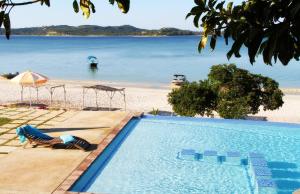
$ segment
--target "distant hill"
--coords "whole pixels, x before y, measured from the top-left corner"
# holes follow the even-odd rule
[[[83,25],[75,27],[76,26],[60,25],[55,26],[35,27],[22,28],[12,29],[12,35],[34,35],[57,36],[72,36],[70,35],[79,36],[167,36],[190,35],[197,35],[201,33],[187,30],[183,30],[175,28],[164,28],[157,30],[150,30],[137,28],[133,26],[128,25],[118,26],[109,26],[105,27],[94,25]]]

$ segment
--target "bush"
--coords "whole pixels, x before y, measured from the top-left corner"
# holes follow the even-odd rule
[[[149,112],[149,114],[155,115],[159,115],[159,111],[160,113],[159,109],[157,109],[153,108],[152,111]]]
[[[209,116],[212,115],[212,111],[215,109],[217,96],[215,92],[211,89],[210,84],[206,81],[201,81],[198,83],[194,82],[190,83],[186,83],[179,89],[175,89],[169,94],[168,98],[169,104],[173,105],[173,109],[177,114],[185,116],[194,116],[197,114],[199,114],[203,116],[205,115]]]
[[[216,65],[212,67],[207,80],[189,83],[189,81],[180,88],[174,90],[169,94],[168,99],[169,103],[173,106],[173,111],[180,115],[189,116],[194,116],[198,114],[202,116],[205,115],[211,116],[214,110],[223,118],[233,118],[237,119],[242,118],[250,114],[257,114],[262,105],[263,110],[274,110],[280,108],[283,104],[282,98],[283,94],[279,88],[279,84],[275,81],[273,79],[256,74],[251,74],[249,71],[237,68],[233,63],[229,65]]]

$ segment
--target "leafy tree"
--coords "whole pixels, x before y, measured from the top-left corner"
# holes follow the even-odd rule
[[[207,79],[203,81],[189,83],[187,82],[182,88],[173,90],[168,97],[168,101],[173,107],[174,112],[180,115],[191,116],[195,116],[196,114],[205,115],[212,115],[213,111],[216,111],[222,118],[242,118],[250,114],[257,114],[261,106],[265,110],[274,110],[280,108],[283,104],[282,98],[283,94],[279,88],[279,84],[275,81],[273,79],[256,74],[251,74],[249,71],[237,68],[233,63],[229,65],[216,65],[212,67]]]
[[[180,115],[187,116],[194,116],[197,114],[210,116],[212,115],[212,111],[216,108],[216,103],[217,97],[216,93],[212,90],[210,85],[207,80],[205,81],[200,81],[199,83],[195,82],[190,83],[186,82],[180,89],[176,89],[171,92],[168,97],[168,99],[169,103],[173,105],[173,110]]]
[[[276,63],[278,58],[283,65],[287,65],[292,58],[299,60],[300,54],[300,0],[251,0],[245,1],[238,5],[234,6],[233,2],[228,2],[225,7],[225,1],[209,0],[194,0],[196,5],[186,16],[194,16],[194,26],[199,27],[199,20],[204,31],[198,47],[199,53],[206,45],[208,40],[208,36],[211,35],[210,44],[211,49],[214,50],[217,42],[217,37],[224,37],[226,45],[230,36],[234,41],[227,55],[228,60],[234,55],[236,57],[241,57],[239,52],[242,46],[247,47],[249,59],[252,65],[255,61],[256,54],[263,54],[263,59],[266,64],[272,65],[272,59]]]
[[[9,15],[12,9],[17,6],[22,6],[32,4],[39,3],[43,6],[44,5],[50,7],[50,0],[34,0],[23,2],[15,2],[12,0],[0,0],[0,29],[3,25],[5,29],[6,38],[8,39],[10,38],[11,28],[11,23]],[[76,13],[78,13],[81,8],[82,13],[85,18],[89,18],[90,14],[96,12],[95,6],[92,2],[91,0],[73,0],[73,8]],[[114,5],[116,3],[121,11],[124,13],[128,13],[130,6],[130,0],[108,0],[110,4]]]

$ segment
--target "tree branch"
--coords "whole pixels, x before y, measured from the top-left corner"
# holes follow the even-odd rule
[[[3,6],[19,6],[33,4],[39,2],[41,2],[41,0],[36,0],[32,1],[18,3],[4,3]]]

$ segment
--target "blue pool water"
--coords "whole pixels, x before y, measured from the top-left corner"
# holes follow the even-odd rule
[[[122,131],[113,142],[73,187],[72,191],[83,191],[103,193],[174,193],[215,193],[222,194],[235,193],[240,194],[255,193],[249,173],[249,165],[232,165],[232,164],[178,157],[178,153],[185,149],[193,149],[198,153],[202,153],[206,150],[215,150],[219,156],[224,156],[227,151],[240,152],[242,161],[248,157],[250,152],[261,153],[265,158],[268,167],[272,173],[271,179],[277,184],[276,192],[283,194],[291,193],[295,190],[300,188],[300,125],[275,123],[255,121],[247,121],[212,119],[181,118],[171,117],[158,117],[146,116],[145,118],[132,120]]]

